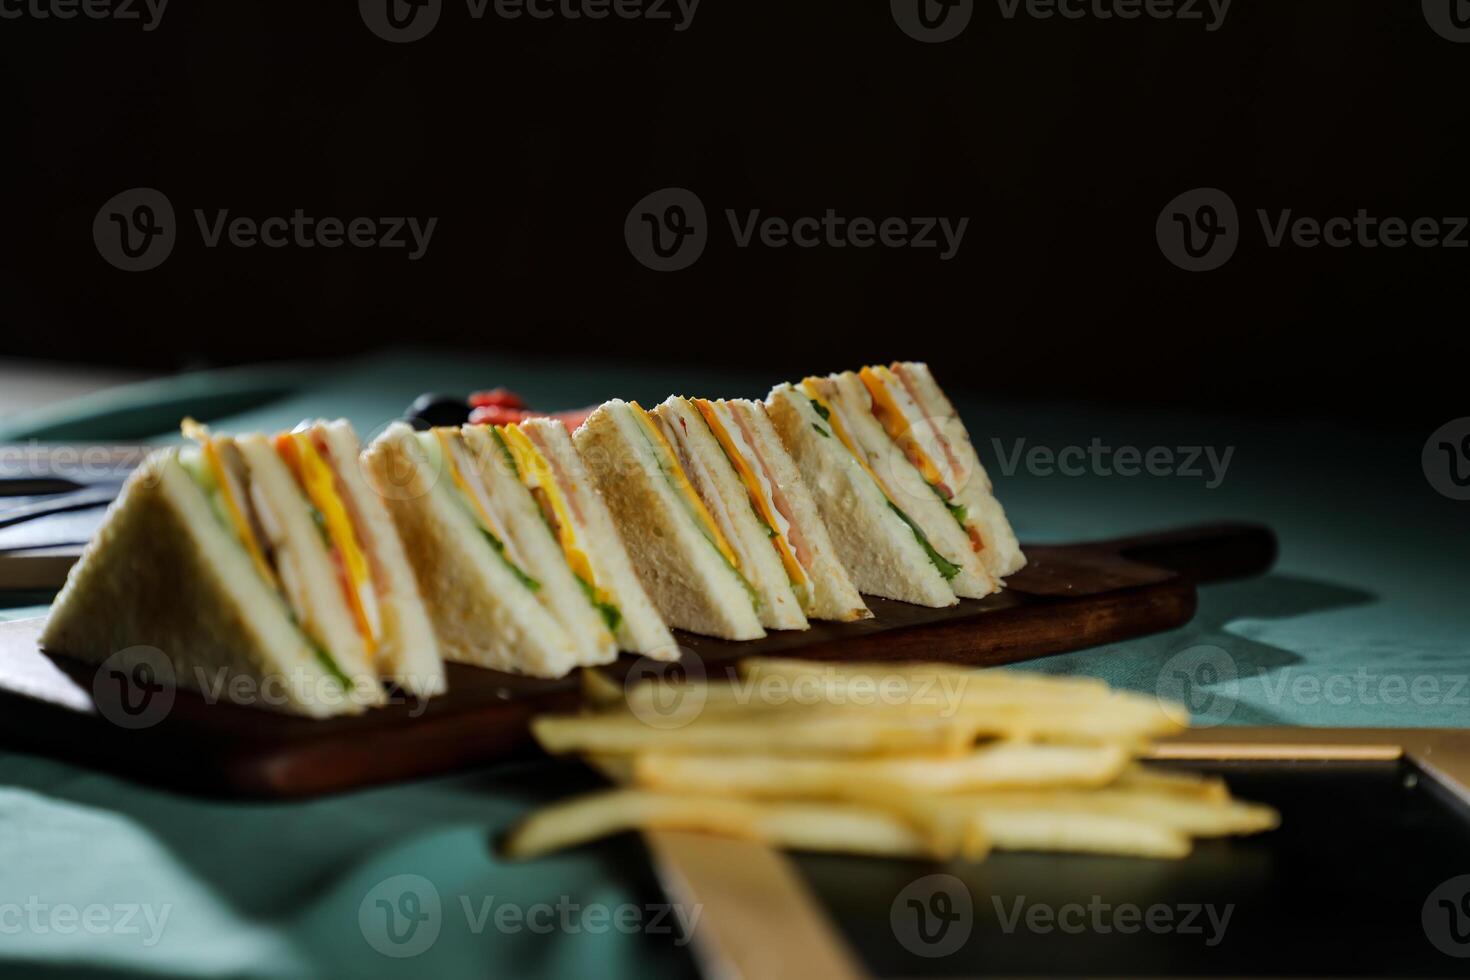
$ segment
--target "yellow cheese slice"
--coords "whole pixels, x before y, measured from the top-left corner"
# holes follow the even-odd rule
[[[886,368],[880,369],[882,374],[869,367],[862,367],[858,373],[873,399],[874,415],[894,441],[916,465],[926,482],[935,487],[943,485],[943,477],[938,467],[910,431],[907,419],[886,385],[888,372]]]
[[[785,536],[779,532],[780,523],[773,507],[750,464],[739,450],[709,401],[695,398],[694,403],[718,441],[744,484],[753,503],[769,528],[776,532],[771,539],[793,584],[799,585],[806,580],[805,571],[795,557]]]
[[[681,494],[693,514],[704,526],[708,537],[733,568],[740,569],[738,558],[689,481],[667,439],[647,412],[636,402],[628,402],[645,429],[662,447],[673,469],[664,468],[665,473],[671,478],[677,492]]]
[[[303,489],[324,520],[327,534],[341,558],[349,583],[347,594],[359,631],[367,642],[368,652],[373,654],[380,638],[372,587],[370,567],[347,508],[338,491],[335,472],[321,456],[307,432],[295,432],[277,441],[278,452],[286,444],[293,452],[296,472]]]
[[[802,380],[802,387],[805,394],[822,408],[826,414],[826,420],[832,431],[854,459],[867,473],[891,503],[892,496],[852,440],[842,423],[840,417],[821,396],[812,378]]]
[[[613,601],[599,586],[589,557],[579,544],[571,511],[550,464],[526,434],[515,424],[496,427],[516,464],[517,472],[523,484],[530,489],[540,489],[552,510],[555,519],[557,536],[567,562],[574,574],[593,588],[600,601]]]
[[[226,470],[219,452],[216,440],[206,435],[201,440],[202,453],[218,487],[232,526],[261,576],[276,589],[280,590],[280,584],[244,513],[242,506],[235,493],[235,485]]]

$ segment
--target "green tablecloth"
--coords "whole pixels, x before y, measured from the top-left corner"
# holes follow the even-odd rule
[[[617,928],[618,909],[658,901],[636,844],[624,840],[520,867],[496,860],[487,842],[564,774],[512,766],[290,805],[234,805],[185,799],[38,757],[0,752],[0,970],[199,975],[629,975],[690,971],[693,961],[667,938]],[[965,401],[960,406],[1023,541],[1084,540],[1217,519],[1261,520],[1276,529],[1283,547],[1277,570],[1264,578],[1203,588],[1196,621],[1167,634],[1035,662],[1024,669],[1097,675],[1119,686],[1188,698],[1199,723],[1462,727],[1470,723],[1470,569],[1461,554],[1470,534],[1470,508],[1436,494],[1420,469],[1421,442],[1443,419],[1425,419],[1422,433],[1366,431],[1290,419],[1191,418],[1070,406],[1007,406]],[[587,404],[615,395],[657,403],[665,394],[761,395],[775,379],[672,368],[533,363],[400,353],[323,372],[300,393],[216,423],[227,429],[287,427],[306,415],[342,415],[369,435],[425,388],[457,392],[504,383],[548,408]],[[379,883],[404,874],[422,876],[418,892],[441,903],[439,938],[416,958],[381,955],[359,923],[359,908],[377,901]],[[1229,461],[1220,480],[1203,453],[1199,475],[1118,475],[1119,447],[1174,449],[1174,470],[1200,446]],[[1098,463],[1059,473],[1031,450],[1077,447]],[[541,902],[549,908],[521,926],[495,915],[503,904],[526,911]],[[11,604],[0,618],[41,614],[42,608]],[[1066,455],[1069,470],[1087,456]],[[531,930],[554,920],[549,935]]]

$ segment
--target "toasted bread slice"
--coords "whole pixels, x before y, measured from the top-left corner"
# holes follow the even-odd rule
[[[384,498],[395,521],[446,659],[478,666],[543,677],[560,677],[578,665],[581,653],[564,628],[538,601],[535,580],[511,561],[493,541],[456,484],[454,462],[446,458],[429,432],[423,441],[405,424],[395,423],[376,440],[365,453],[371,481]]]
[[[993,576],[999,578],[1015,573],[1025,566],[1026,560],[1002,506],[994,494],[992,483],[979,458],[969,434],[953,405],[935,380],[927,364],[920,362],[894,362],[888,368],[900,384],[886,386],[911,399],[913,409],[903,406],[908,424],[916,433],[915,442],[938,446],[929,452],[954,499],[967,514],[967,528],[981,540],[981,557]]]
[[[379,616],[374,658],[383,677],[402,689],[422,698],[443,693],[447,688],[442,657],[417,582],[394,523],[382,498],[368,485],[361,460],[361,445],[347,421],[317,422],[306,429],[335,476],[337,488],[347,508],[355,536],[368,561],[372,589]]]
[[[802,478],[815,500],[836,551],[856,587],[863,593],[934,607],[955,605],[958,598],[912,527],[895,510],[864,463],[846,447],[833,428],[830,410],[791,384],[781,384],[773,389],[766,402],[771,421],[801,472]]]
[[[737,569],[737,559],[699,499],[654,420],[636,403],[613,400],[597,408],[576,432],[573,440],[587,469],[597,483],[619,529],[635,567],[663,619],[674,627],[732,640],[754,639],[766,635],[756,612],[754,594]]]
[[[178,449],[153,453],[132,476],[108,512],[101,529],[86,548],[53,605],[40,640],[43,649],[97,664],[120,653],[125,671],[148,659],[152,647],[168,658],[176,685],[262,709],[319,718],[359,712],[382,697],[375,678],[351,679],[299,628],[274,585],[265,580],[208,493],[181,463]]]
[[[590,587],[595,605],[613,622],[618,649],[662,660],[676,660],[679,656],[678,646],[635,571],[608,507],[583,463],[563,423],[549,419],[532,419],[499,428],[517,463],[518,475],[553,517],[564,554],[574,573]]]
[[[999,589],[973,546],[963,524],[888,434],[875,415],[871,394],[857,373],[845,372],[824,378],[808,378],[802,385],[819,394],[841,421],[833,423],[861,453],[888,499],[909,519],[939,555],[959,569],[948,582],[959,597],[983,598]]]
[[[489,506],[498,510],[507,536],[506,541],[529,574],[539,582],[538,598],[570,635],[580,652],[579,663],[585,666],[605,664],[617,659],[617,647],[610,626],[579,582],[531,491],[522,483],[514,460],[501,435],[489,426],[471,425],[462,428],[461,437],[473,454]]]
[[[758,597],[758,615],[763,626],[769,629],[807,629],[809,625],[780,554],[772,545],[772,537],[778,533],[761,515],[748,490],[704,416],[688,399],[673,395],[649,413],[654,417],[693,487],[737,557],[737,566]]]
[[[715,434],[740,471],[755,504],[775,532],[770,541],[779,553],[808,618],[849,621],[872,616],[835,551],[826,527],[794,460],[784,447],[761,402],[735,399],[695,403]],[[799,570],[789,568],[794,559]]]
[[[378,673],[341,587],[337,571],[305,497],[269,439],[262,434],[248,434],[232,439],[249,472],[247,492],[266,539],[264,544],[274,556],[275,569],[286,597],[304,631],[322,645],[342,671],[350,677],[368,679],[378,687]]]

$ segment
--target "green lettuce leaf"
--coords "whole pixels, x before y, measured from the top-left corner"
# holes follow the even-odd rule
[[[923,547],[932,563],[947,581],[951,580],[959,574],[960,566],[950,562],[935,550],[925,535],[903,511],[890,501],[887,506],[909,527],[919,544]]]
[[[616,632],[622,621],[622,615],[620,609],[614,604],[598,600],[595,587],[580,576],[574,576],[589,601],[600,613],[609,631]]]

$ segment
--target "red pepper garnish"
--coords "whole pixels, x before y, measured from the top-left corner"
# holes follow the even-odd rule
[[[472,409],[468,420],[472,424],[503,425],[520,422],[530,414],[522,409],[495,405],[482,405]]]
[[[575,431],[592,412],[592,408],[569,410],[558,412],[540,412],[532,410],[488,405],[474,408],[469,417],[470,424],[502,425],[516,423],[533,418],[551,418],[562,422],[569,431]]]
[[[521,397],[503,387],[498,387],[490,390],[474,392],[468,398],[469,405],[474,408],[494,406],[515,409],[526,409],[526,403]]]

